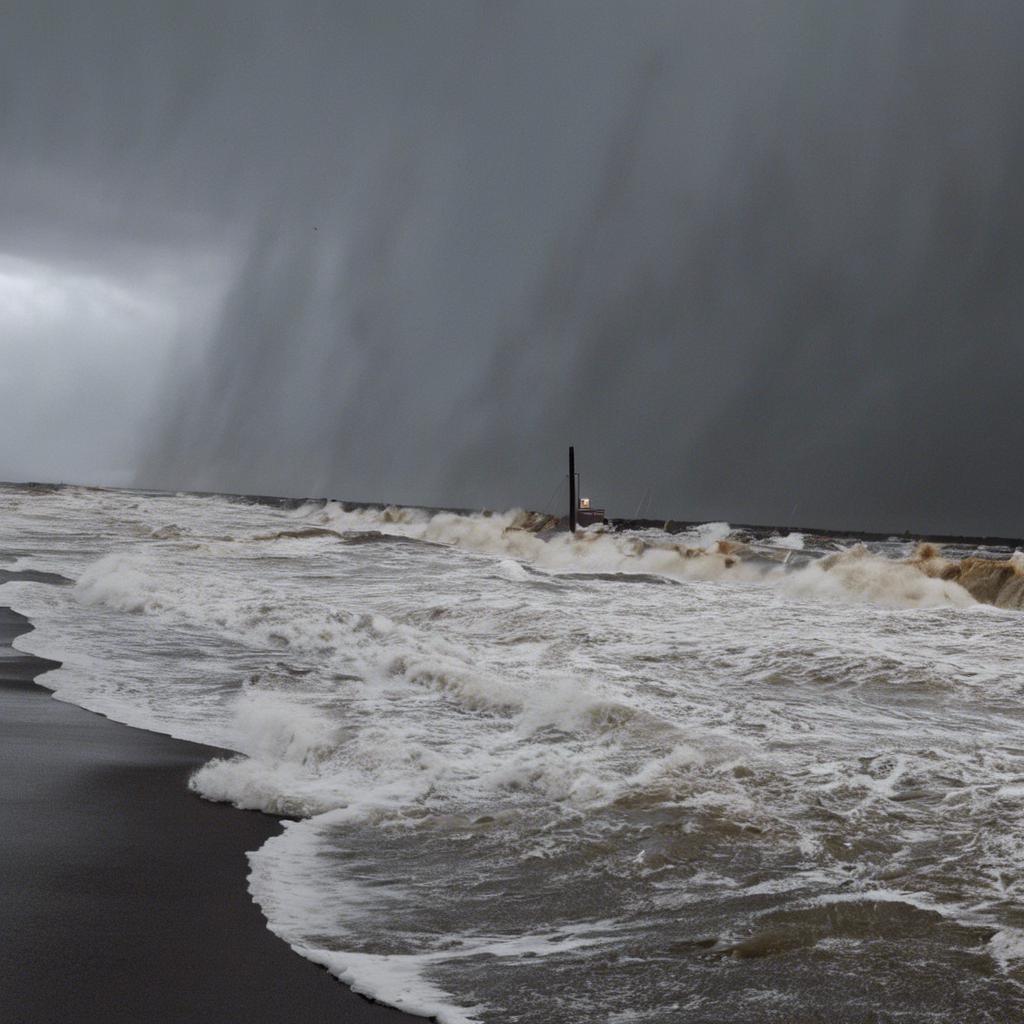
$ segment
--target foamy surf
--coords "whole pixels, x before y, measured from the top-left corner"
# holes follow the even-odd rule
[[[859,1020],[874,1011],[942,1014],[952,977],[975,1005],[996,1007],[1004,1020],[1023,1013],[1019,903],[1023,873],[1018,616],[985,609],[977,580],[1011,593],[1021,559],[1009,552],[983,552],[990,568],[896,541],[867,547],[784,533],[759,542],[717,523],[682,534],[588,530],[572,538],[530,512],[470,515],[312,503],[291,511],[217,498],[68,489],[42,493],[0,488],[0,547],[18,551],[19,565],[75,578],[73,589],[9,583],[2,595],[37,625],[17,646],[65,663],[41,680],[61,697],[129,723],[239,751],[202,767],[191,784],[205,798],[300,818],[252,856],[251,890],[276,934],[362,992],[442,1021]],[[838,984],[851,993],[841,1017],[820,998]]]

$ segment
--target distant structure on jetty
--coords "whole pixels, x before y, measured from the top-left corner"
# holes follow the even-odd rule
[[[577,497],[579,477],[575,469],[574,446],[569,446],[569,530],[574,533],[578,526],[584,527],[596,524],[602,524],[606,522],[604,509],[593,507],[589,497]]]

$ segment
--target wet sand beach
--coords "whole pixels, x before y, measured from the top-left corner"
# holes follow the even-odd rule
[[[128,727],[54,699],[32,679],[55,664],[12,649],[11,640],[32,628],[27,619],[8,608],[0,608],[0,895],[0,1020],[36,1024],[47,1022],[325,1022],[371,1024],[419,1019],[365,1000],[292,951],[270,932],[246,889],[246,854],[280,829],[273,817],[204,802],[185,787],[188,774],[219,750]]]

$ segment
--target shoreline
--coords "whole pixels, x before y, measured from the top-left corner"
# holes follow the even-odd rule
[[[11,641],[34,628],[25,616],[0,604],[0,803],[5,827],[0,835],[0,895],[4,908],[0,947],[0,1018],[14,1022],[136,1022],[243,1021],[254,1024],[299,1021],[357,1024],[399,1024],[424,1020],[362,997],[273,935],[248,891],[246,854],[280,831],[274,817],[206,802],[186,788],[187,778],[201,763],[230,752],[130,727],[56,699],[34,678],[59,664],[18,651]]]

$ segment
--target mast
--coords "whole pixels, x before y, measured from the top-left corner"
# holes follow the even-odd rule
[[[569,530],[575,534],[577,522],[576,476],[575,470],[574,447],[570,445],[569,450]]]

